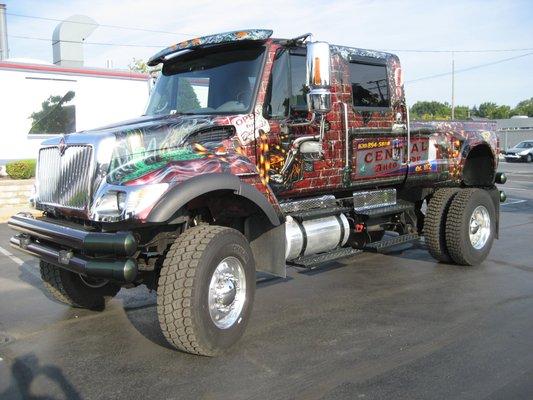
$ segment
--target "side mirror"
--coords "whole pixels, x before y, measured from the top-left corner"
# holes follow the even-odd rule
[[[308,111],[320,114],[327,114],[331,109],[331,85],[330,50],[329,44],[325,42],[312,42],[307,44],[306,75],[306,82],[308,90],[307,97]]]

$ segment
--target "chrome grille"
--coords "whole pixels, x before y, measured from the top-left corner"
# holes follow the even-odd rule
[[[38,170],[38,203],[82,210],[89,206],[90,194],[90,185],[93,173],[92,168],[92,147],[84,145],[72,145],[65,148],[62,156],[59,147],[50,147],[41,149],[39,153]]]

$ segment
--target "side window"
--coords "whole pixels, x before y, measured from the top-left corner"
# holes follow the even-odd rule
[[[274,118],[281,118],[289,116],[289,99],[290,95],[289,88],[289,76],[288,51],[282,51],[276,55],[272,71],[270,91],[270,99],[266,101],[269,105],[268,112],[269,117]]]
[[[350,77],[352,89],[353,103],[354,107],[390,107],[390,101],[386,65],[367,64],[358,62],[350,62]]]
[[[307,92],[305,83],[306,77],[306,56],[298,54],[290,54],[291,74],[291,99],[290,104],[298,109],[301,108],[306,108],[306,96]]]

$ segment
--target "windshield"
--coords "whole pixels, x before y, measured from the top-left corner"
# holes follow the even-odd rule
[[[243,47],[240,45],[237,49],[234,45],[216,50],[197,50],[179,57],[174,63],[164,65],[162,72],[153,90],[146,113],[148,115],[189,114],[244,113],[250,109],[261,67],[261,62],[264,51],[264,46]]]
[[[520,142],[517,146],[516,144],[516,148],[532,148],[533,146],[533,142]]]

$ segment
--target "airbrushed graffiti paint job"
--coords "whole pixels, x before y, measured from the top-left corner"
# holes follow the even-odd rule
[[[112,184],[134,184],[131,182],[179,182],[198,174],[216,172],[230,172],[238,175],[256,173],[255,163],[246,156],[246,151],[239,138],[235,136],[235,128],[228,119],[215,116],[176,116],[171,119],[166,118],[164,124],[157,120],[151,124],[116,132],[117,142],[113,153],[107,179]],[[222,134],[223,139],[209,137]],[[253,117],[240,116],[242,120]],[[241,129],[241,133],[246,134],[245,130]],[[232,129],[225,130],[225,126]]]
[[[163,61],[164,57],[165,57],[179,51],[189,49],[193,49],[201,46],[212,45],[235,42],[248,40],[255,41],[267,40],[272,34],[273,30],[255,29],[251,30],[231,31],[192,39],[177,43],[162,50],[151,57],[147,63],[149,66],[153,66]]]
[[[312,116],[306,112],[296,112],[285,120],[264,118],[263,110],[276,52],[285,46],[283,41],[270,39],[265,42],[267,53],[253,112],[249,114],[223,115],[171,115],[131,124],[126,127],[116,126],[117,147],[114,152],[107,179],[110,184],[135,185],[164,182],[176,185],[194,176],[210,173],[231,173],[259,189],[278,210],[278,199],[306,196],[328,192],[332,193],[376,185],[400,185],[406,183],[432,186],[460,182],[465,158],[472,147],[486,143],[494,153],[498,142],[492,125],[479,123],[441,122],[413,123],[409,152],[406,128],[407,115],[400,62],[394,54],[336,46],[332,46],[332,111],[326,115],[326,129],[321,154],[298,154],[292,166],[284,171],[287,155],[298,138],[318,134],[318,124],[294,127],[289,124],[296,119],[305,120]],[[378,60],[387,66],[390,107],[377,110],[352,107],[352,88],[350,83],[349,62],[354,58],[365,57]],[[227,136],[198,140],[198,134],[219,130],[227,129]],[[343,123],[342,103],[348,104],[348,144]],[[345,161],[346,146],[349,146],[349,166]]]
[[[413,141],[420,140],[428,143],[429,151],[427,160],[412,160],[407,181],[412,181],[419,174],[427,174],[422,166],[429,163],[432,167],[431,172],[440,173],[448,180],[452,182],[460,182],[466,159],[471,149],[481,145],[486,146],[492,153],[495,168],[497,168],[498,160],[498,138],[495,132],[496,124],[492,122],[480,122],[434,121],[429,122],[412,122],[411,127]]]

